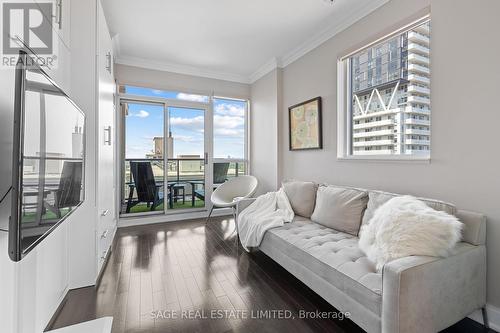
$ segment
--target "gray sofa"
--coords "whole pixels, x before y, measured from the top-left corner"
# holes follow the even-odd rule
[[[436,332],[446,328],[464,318],[475,310],[484,308],[486,300],[486,220],[484,215],[468,211],[458,210],[452,205],[441,201],[421,199],[432,207],[456,215],[465,225],[462,242],[457,245],[453,255],[446,258],[418,256],[414,256],[397,259],[385,265],[382,272],[377,272],[374,265],[358,247],[358,237],[311,221],[310,217],[297,215],[292,223],[267,231],[259,249],[287,270],[340,311],[350,314],[350,319],[368,332]],[[367,204],[362,213],[362,223],[367,223],[376,208],[396,194],[365,190],[367,194]],[[246,199],[237,203],[237,214],[249,206],[254,199]],[[301,199],[296,194],[292,200]]]

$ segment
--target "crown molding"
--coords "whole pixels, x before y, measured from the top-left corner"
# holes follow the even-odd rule
[[[271,59],[250,75],[249,80],[249,82],[253,84],[255,82],[264,76],[272,71],[277,68],[281,68],[282,66],[280,58],[276,57],[275,57]]]
[[[346,29],[389,1],[390,0],[371,0],[366,2],[361,2],[360,6],[353,7],[350,11],[348,15],[346,15],[340,20],[331,24],[331,25],[308,40],[282,57],[282,63],[284,68],[319,46],[339,33]]]
[[[234,74],[207,70],[193,66],[184,65],[172,63],[154,61],[140,58],[121,55],[114,61],[118,64],[148,69],[165,71],[180,74],[202,77],[247,84],[251,83],[249,77],[245,75]]]
[[[371,0],[369,1],[362,1],[359,5],[352,8],[347,15],[343,15],[342,19],[335,21],[330,25],[313,36],[289,52],[279,57],[273,57],[261,66],[254,72],[250,76],[223,72],[212,71],[193,66],[164,62],[154,61],[135,57],[131,57],[120,54],[119,38],[115,41],[118,54],[115,62],[119,64],[155,70],[160,70],[175,73],[228,81],[246,84],[252,84],[276,68],[283,68],[289,65],[344,30],[375,10],[390,0]]]

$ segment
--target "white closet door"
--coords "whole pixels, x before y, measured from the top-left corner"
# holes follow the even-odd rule
[[[115,175],[114,152],[114,123],[115,109],[114,100],[115,86],[113,74],[113,64],[112,43],[108,28],[100,1],[97,1],[98,31],[97,63],[98,85],[98,137],[97,186],[98,190],[97,195],[98,216],[97,237],[97,260],[98,270],[99,272],[110,246],[112,238],[116,228],[115,195],[114,181]]]

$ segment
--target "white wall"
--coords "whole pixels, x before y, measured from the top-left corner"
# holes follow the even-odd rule
[[[250,133],[251,143],[250,147],[251,167],[251,173],[259,179],[259,185],[257,191],[257,195],[272,191],[276,189],[278,182],[278,115],[279,105],[281,69],[275,69],[254,83],[251,88],[251,106],[250,119],[251,129]]]
[[[378,189],[436,198],[452,202],[461,208],[485,213],[488,218],[488,303],[496,307],[500,306],[500,268],[498,262],[500,251],[500,179],[500,159],[497,136],[500,113],[497,100],[500,74],[500,44],[495,36],[500,29],[500,1],[494,0],[467,1],[445,0],[393,0],[283,69],[283,106],[280,111],[280,165],[281,178],[293,178]],[[360,44],[375,33],[384,31],[400,21],[430,6],[432,21],[431,46],[432,80],[432,163],[396,162],[340,161],[336,157],[337,131],[336,60],[346,50]],[[323,96],[323,128],[324,150],[288,152],[288,117],[286,107],[316,96]]]
[[[115,79],[120,84],[126,84],[144,87],[191,93],[196,93],[226,97],[246,99],[250,98],[250,85],[246,84],[214,79],[193,76],[143,68],[117,64],[115,67]]]

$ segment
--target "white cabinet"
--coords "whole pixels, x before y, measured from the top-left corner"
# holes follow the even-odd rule
[[[110,247],[116,228],[115,182],[115,170],[114,151],[115,147],[114,134],[115,116],[116,112],[115,99],[115,86],[113,68],[113,60],[112,41],[100,1],[97,1],[97,90],[98,104],[97,108],[98,112],[97,121],[98,125],[97,142],[97,210],[98,214],[97,221],[97,271],[100,271]]]
[[[70,39],[70,23],[71,17],[70,8],[71,0],[49,0],[52,4],[53,13],[51,17],[46,18],[51,22],[53,34],[53,51],[56,58],[53,62],[48,62],[42,67],[47,74],[67,93],[70,91],[71,82],[70,81],[70,62],[71,58]],[[26,0],[25,2],[38,6],[42,3],[47,3],[47,0]],[[27,36],[17,35],[25,45],[31,46],[27,40]]]
[[[71,14],[70,10],[71,2],[70,0],[48,0],[52,3],[53,15],[50,19],[55,38],[53,40],[56,59],[53,66],[48,65],[44,69],[47,73],[64,91],[69,92],[71,83],[70,80],[70,70],[71,48],[70,42],[71,28]],[[47,3],[47,0],[31,0],[38,4],[43,3]]]

